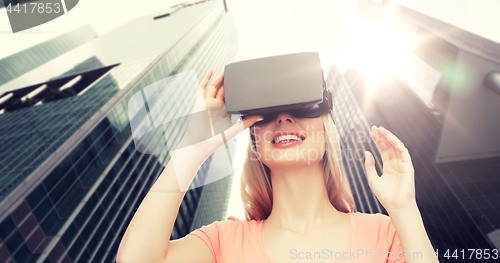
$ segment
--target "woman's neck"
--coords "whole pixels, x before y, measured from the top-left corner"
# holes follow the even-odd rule
[[[324,224],[329,224],[335,221],[339,217],[341,212],[337,211],[334,206],[330,203],[324,181],[322,162],[306,166],[290,168],[272,169],[271,173],[273,193],[273,205],[272,212],[266,220],[266,224],[276,227],[284,228],[299,233],[306,233]]]

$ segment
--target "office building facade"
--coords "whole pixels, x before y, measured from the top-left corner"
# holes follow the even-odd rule
[[[493,260],[494,250],[500,248],[499,240],[500,216],[500,182],[497,175],[499,161],[497,140],[498,116],[498,95],[486,86],[483,80],[491,72],[500,72],[499,44],[399,5],[391,4],[396,15],[395,22],[399,25],[405,24],[414,29],[416,38],[420,40],[414,47],[409,61],[411,72],[416,78],[412,79],[407,76],[394,76],[386,78],[373,90],[369,90],[369,85],[361,72],[349,69],[342,76],[345,80],[356,103],[345,107],[347,112],[359,111],[365,116],[363,120],[350,119],[350,125],[361,125],[366,119],[365,132],[373,125],[385,127],[394,133],[408,148],[415,168],[416,199],[428,234],[441,262],[487,262]],[[364,0],[358,4],[358,17],[365,18],[384,11],[387,6]],[[375,154],[377,164],[382,164],[380,156]],[[467,249],[475,249],[474,255],[469,259],[471,252]],[[382,175],[382,168],[377,166],[378,173]],[[455,250],[460,256],[452,256]],[[467,257],[461,255],[463,248]]]
[[[0,60],[0,66],[2,69],[0,72],[0,86],[20,76],[25,73],[30,71],[51,60],[97,37],[97,34],[90,25],[86,25],[34,46]],[[24,63],[19,63],[21,61]]]
[[[168,153],[146,154],[137,150],[133,140],[127,109],[130,98],[147,86],[175,74],[194,69],[199,78],[212,66],[217,73],[234,58],[237,46],[231,13],[226,12],[223,2],[209,1],[176,8],[172,10],[135,19],[1,86],[2,97],[13,93],[2,107],[6,110],[0,115],[1,139],[3,148],[0,186],[2,191],[0,227],[0,258],[5,262],[114,262],[120,241],[138,206],[169,160]],[[181,205],[172,234],[171,239],[182,237],[191,230],[203,186],[188,191]],[[188,114],[194,102],[194,90],[185,90],[172,97],[164,110],[178,116]],[[186,127],[185,118],[180,118],[168,130],[156,129],[166,137],[178,144]],[[211,157],[200,168],[197,178],[209,172]],[[49,89],[57,90],[56,95],[48,93]],[[63,95],[61,90],[72,90]],[[42,92],[32,95],[42,88]]]
[[[377,199],[368,184],[364,166],[364,150],[370,151],[376,158],[380,159],[380,155],[376,144],[370,137],[371,126],[365,118],[360,108],[357,106],[355,98],[351,92],[348,84],[338,69],[335,63],[332,63],[325,76],[327,87],[332,92],[333,106],[333,116],[339,137],[342,155],[342,164],[348,180],[354,200],[354,211],[366,213],[382,213],[387,214],[386,210]],[[378,161],[375,167],[379,173],[382,167]]]

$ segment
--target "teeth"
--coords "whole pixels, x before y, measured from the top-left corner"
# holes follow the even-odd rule
[[[294,135],[281,135],[283,136],[278,136],[274,141],[274,143],[280,143],[289,141],[293,140],[294,141],[302,141],[302,138],[298,136]]]

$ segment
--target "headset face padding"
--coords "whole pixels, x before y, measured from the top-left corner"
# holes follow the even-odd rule
[[[320,116],[326,112],[331,111],[332,109],[331,96],[331,92],[325,89],[324,97],[322,102],[311,107],[304,108],[291,110],[287,111],[288,112],[297,118],[315,118]],[[261,114],[264,118],[264,120],[256,122],[254,125],[258,125],[262,124],[267,123],[276,119],[281,111],[277,111],[271,112]],[[246,118],[248,115],[242,115],[242,118]]]

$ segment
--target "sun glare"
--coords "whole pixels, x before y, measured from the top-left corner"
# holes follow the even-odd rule
[[[413,46],[415,42],[414,32],[410,29],[394,23],[394,13],[390,8],[381,20],[377,21],[359,21],[354,25],[353,34],[353,44],[350,59],[351,63],[351,67],[363,74],[365,80],[370,94],[373,94],[378,83],[384,78],[394,74],[402,76],[406,73],[407,58],[412,52]]]

